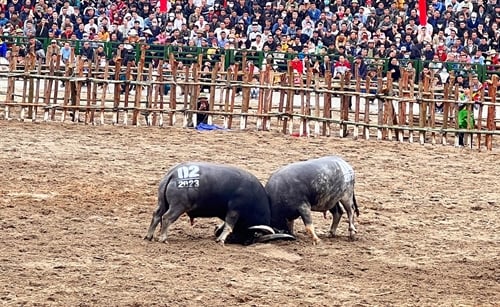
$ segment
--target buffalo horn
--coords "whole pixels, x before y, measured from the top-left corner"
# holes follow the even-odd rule
[[[260,230],[269,234],[275,234],[275,233],[274,229],[268,226],[264,225],[255,225],[257,226],[252,226],[247,229],[252,230]]]

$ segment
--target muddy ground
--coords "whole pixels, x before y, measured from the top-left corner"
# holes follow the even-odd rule
[[[71,124],[43,124],[0,121],[0,305],[115,306],[378,306],[399,305],[492,306],[500,303],[500,166],[498,153],[478,152],[450,147],[330,138],[294,138],[271,132],[200,132],[177,128],[118,127],[108,126],[93,127]],[[220,246],[214,242],[213,228],[219,221],[215,219],[198,219],[192,227],[185,215],[172,226],[168,244],[143,241],[156,201],[156,191],[159,180],[168,168],[181,161],[200,160],[232,164],[253,172],[264,183],[273,170],[289,162],[338,153],[353,165],[357,173],[357,194],[361,215],[356,220],[358,239],[352,242],[347,239],[347,224],[344,216],[336,239],[326,237],[331,217],[324,219],[320,212],[313,216],[323,243],[315,247],[297,220],[298,240],[293,242],[276,242],[245,247],[232,245]]]

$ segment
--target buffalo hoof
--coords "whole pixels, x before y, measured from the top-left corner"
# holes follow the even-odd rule
[[[337,236],[335,232],[329,232],[328,235],[329,238],[336,238]]]
[[[153,237],[154,236],[147,235],[143,238],[145,239],[143,240],[152,241]]]
[[[316,237],[316,238],[313,239],[313,245],[319,245],[321,243],[321,239],[320,239]]]
[[[225,241],[220,239],[216,239],[216,244],[217,242],[220,246],[224,247],[225,245]]]
[[[161,243],[165,243],[166,245],[167,241],[167,238],[165,237],[160,237],[158,241]]]

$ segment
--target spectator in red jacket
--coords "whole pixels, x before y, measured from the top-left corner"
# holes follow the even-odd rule
[[[334,65],[334,78],[339,78],[347,72],[351,70],[351,65],[349,62],[345,57],[341,55],[338,60]]]
[[[291,68],[295,70],[301,75],[303,74],[304,67],[303,63],[299,58],[297,54],[295,54],[293,59],[290,63]]]

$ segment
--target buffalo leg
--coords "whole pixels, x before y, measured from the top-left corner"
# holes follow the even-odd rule
[[[318,244],[321,241],[317,235],[312,221],[312,217],[310,207],[309,205],[304,203],[299,209],[299,213],[304,223],[306,231],[312,236],[313,242],[314,245]]]
[[[346,212],[348,218],[349,228],[349,235],[351,240],[354,240],[355,238],[356,229],[354,223],[354,206],[353,195],[351,194],[347,196],[344,196],[340,201],[343,207]]]
[[[329,210],[332,213],[333,217],[332,223],[330,229],[330,235],[333,237],[335,237],[336,231],[338,227],[341,217],[343,213],[340,202],[339,204],[338,202],[334,207]]]
[[[224,228],[222,232],[218,238],[215,241],[221,243],[221,245],[224,245],[225,241],[228,236],[233,230],[239,217],[239,214],[235,211],[228,211],[225,218],[225,223]]]
[[[153,237],[154,233],[155,230],[158,224],[162,219],[162,216],[165,214],[166,210],[166,206],[161,204],[156,208],[156,209],[153,214],[153,215],[148,232],[144,239],[147,240],[151,241]]]
[[[292,235],[296,235],[294,233],[294,221],[293,219],[291,220],[287,220],[288,229],[290,234]]]
[[[167,233],[169,226],[173,223],[185,212],[181,207],[182,206],[176,206],[172,207],[172,205],[162,218],[162,225],[159,240],[159,242],[166,243],[167,239]]]

